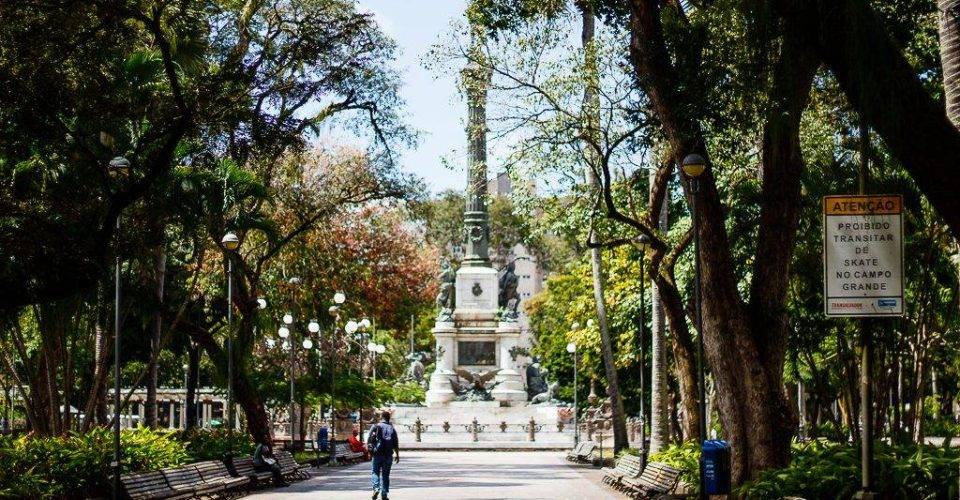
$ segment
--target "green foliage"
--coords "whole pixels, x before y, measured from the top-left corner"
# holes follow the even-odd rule
[[[490,247],[494,258],[503,258],[518,244],[523,244],[531,254],[537,257],[539,265],[546,269],[559,268],[571,258],[570,249],[557,238],[537,229],[537,226],[543,223],[538,214],[528,213],[519,206],[511,196],[493,196],[488,203],[490,222]],[[456,265],[455,257],[450,251],[452,246],[463,244],[463,223],[465,199],[461,192],[448,190],[441,193],[435,198],[415,206],[415,215],[424,223],[424,237],[426,241],[437,247]],[[515,196],[521,189],[515,188]]]
[[[590,264],[587,256],[582,258],[550,276],[544,291],[533,298],[528,305],[532,329],[537,335],[533,354],[540,358],[541,363],[560,384],[559,395],[562,400],[573,401],[573,359],[566,349],[568,342],[574,341],[578,345],[580,394],[586,394],[591,376],[602,380],[604,374],[598,325],[588,326],[587,322],[596,315],[592,292],[592,280]],[[621,247],[605,253],[607,315],[610,326],[616,366],[625,373],[639,370],[640,360],[638,353],[641,292],[639,257],[631,247]],[[627,414],[636,412],[640,389],[637,377],[621,377],[620,382]],[[571,331],[572,323],[579,323],[580,329]],[[643,302],[649,307],[649,300]]]
[[[792,463],[785,469],[763,471],[758,479],[746,483],[737,490],[741,496],[753,499],[780,498],[786,496],[800,496],[806,498],[849,498],[859,489],[860,475],[860,450],[858,446],[821,441],[812,441],[794,445]],[[882,498],[952,498],[957,496],[958,470],[960,466],[960,450],[928,446],[902,446],[896,447],[878,443],[876,450],[876,486]]]
[[[388,385],[391,395],[389,399],[390,402],[405,404],[419,404],[425,402],[425,391],[418,383],[412,382],[404,382]]]
[[[202,429],[195,429],[179,433],[178,437],[183,443],[191,461],[217,460],[227,456],[230,449],[236,455],[249,455],[253,453],[255,444],[247,433],[239,432],[229,433],[227,429],[216,429],[212,430]]]
[[[0,469],[0,497],[26,498],[31,497],[49,498],[54,497],[78,498],[92,496],[106,496],[110,487],[109,476],[113,450],[113,439],[111,431],[105,428],[98,428],[84,434],[72,433],[68,436],[43,438],[27,436],[0,438],[0,463],[5,464]],[[184,443],[178,440],[172,432],[141,429],[122,431],[121,438],[123,472],[145,471],[180,465],[188,460],[188,454]]]
[[[699,483],[699,467],[700,451],[699,444],[693,441],[687,441],[677,445],[673,444],[657,453],[650,456],[649,461],[663,462],[676,468],[681,471],[680,480],[690,486],[694,492],[699,491],[698,487]]]

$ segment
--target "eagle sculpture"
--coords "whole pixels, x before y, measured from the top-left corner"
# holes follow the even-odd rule
[[[500,370],[493,370],[482,373],[475,373],[460,368],[455,371],[459,378],[467,382],[462,384],[457,381],[451,380],[452,389],[458,396],[457,400],[464,401],[483,401],[492,400],[492,396],[488,393],[496,384],[489,387],[486,385],[491,382]]]

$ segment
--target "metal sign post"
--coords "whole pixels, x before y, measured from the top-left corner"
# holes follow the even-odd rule
[[[904,315],[903,256],[903,201],[901,195],[861,195],[852,196],[828,196],[823,198],[824,262],[824,312],[827,317],[858,317],[861,323],[862,359],[861,364],[862,484],[856,498],[873,498],[873,429],[872,396],[870,381],[873,368],[872,351],[873,325],[869,318],[878,317],[895,317]],[[861,192],[865,188],[861,180]]]

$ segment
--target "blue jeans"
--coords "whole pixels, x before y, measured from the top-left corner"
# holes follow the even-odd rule
[[[390,482],[390,473],[392,465],[392,456],[384,456],[374,455],[372,461],[372,469],[371,482],[373,490],[379,490],[382,496],[385,497],[388,495]]]

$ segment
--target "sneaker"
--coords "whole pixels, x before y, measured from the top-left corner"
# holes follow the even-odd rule
[[[379,494],[379,490],[374,490],[374,491],[372,495],[372,499],[375,500],[378,498]]]

